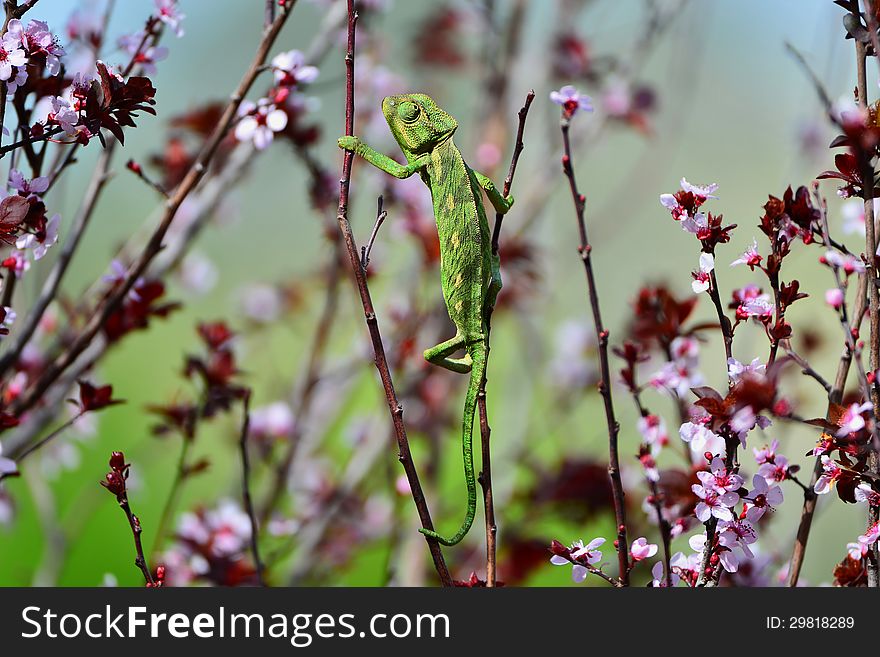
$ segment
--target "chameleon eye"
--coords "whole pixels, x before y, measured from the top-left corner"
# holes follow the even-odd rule
[[[406,122],[413,122],[419,117],[419,109],[414,103],[408,102],[403,102],[398,107],[398,114],[401,119]]]

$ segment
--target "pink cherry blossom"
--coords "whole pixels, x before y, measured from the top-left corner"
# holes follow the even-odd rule
[[[753,448],[753,454],[758,464],[771,463],[774,461],[779,445],[779,441],[774,439],[771,443],[760,448]]]
[[[32,249],[34,260],[39,260],[45,256],[49,248],[57,242],[60,222],[60,214],[55,214],[46,222],[45,231],[40,235],[29,233],[25,234],[19,237],[16,242],[16,248],[21,249]]]
[[[869,550],[869,546],[860,542],[852,542],[847,544],[847,550],[849,557],[856,561],[860,560],[866,556]]]
[[[602,554],[598,548],[605,542],[605,538],[597,538],[590,541],[585,547],[581,540],[575,541],[570,547],[569,559],[560,555],[554,555],[549,561],[554,565],[572,565],[572,580],[578,583],[584,581],[589,571],[587,566],[592,566],[601,560]],[[572,560],[581,562],[586,565],[582,565],[578,563],[572,563]]]
[[[630,553],[633,561],[636,562],[652,557],[658,552],[658,545],[648,543],[646,537],[641,537],[632,542]]]
[[[747,513],[747,518],[752,522],[756,522],[768,510],[773,511],[775,507],[782,503],[784,499],[782,489],[776,485],[770,485],[765,477],[760,474],[756,474],[753,478],[753,487],[746,498],[750,503]]]
[[[822,455],[820,458],[823,471],[814,486],[814,492],[818,494],[823,494],[828,493],[833,485],[843,474],[840,466],[827,455]]]
[[[829,250],[820,258],[820,262],[836,269],[842,270],[848,276],[854,273],[865,273],[865,263],[860,259],[855,256],[838,252],[834,250]]]
[[[831,288],[826,291],[824,296],[826,304],[835,309],[839,309],[843,305],[845,297],[843,292],[840,288],[834,287],[836,288]]]
[[[855,403],[849,405],[840,420],[840,426],[835,435],[838,437],[843,437],[861,430],[866,427],[866,421],[862,414],[874,408],[871,402],[866,402],[861,404]]]
[[[283,401],[276,401],[266,406],[255,408],[251,413],[250,428],[254,437],[263,438],[267,437],[276,438],[288,437],[292,432],[294,424],[294,417],[289,405]]]
[[[880,506],[880,494],[872,488],[870,484],[862,483],[855,489],[854,494],[856,501],[860,502],[864,502],[872,506]]]
[[[25,252],[14,248],[3,262],[3,266],[13,272],[16,278],[20,278],[24,273],[30,269],[31,264],[27,257]]]
[[[754,270],[756,266],[759,266],[763,258],[758,252],[757,242],[753,237],[753,244],[749,247],[746,250],[740,257],[732,262],[730,266],[747,265],[752,270]]]
[[[185,15],[179,12],[177,0],[155,0],[155,4],[157,11],[157,17],[170,28],[173,33],[179,38],[184,35],[184,30],[181,25]]]
[[[692,285],[693,292],[697,294],[709,290],[711,282],[710,275],[714,268],[714,258],[711,254],[705,253],[701,253],[699,259],[699,270],[692,273],[693,280]]]
[[[854,234],[864,237],[866,232],[865,219],[864,203],[862,199],[851,199],[842,204],[841,209],[841,214],[843,218],[843,232],[846,234]],[[875,221],[880,215],[880,204],[874,204],[874,209]]]
[[[7,34],[12,36],[19,41],[27,54],[31,56],[39,54],[45,57],[46,71],[52,76],[59,75],[61,58],[65,55],[65,51],[49,28],[47,22],[36,20],[31,20],[25,29],[19,20],[14,19],[9,22]]]
[[[47,123],[55,124],[61,127],[64,132],[69,136],[75,136],[77,133],[77,124],[80,118],[78,113],[65,98],[59,96],[51,98],[51,111],[47,117]]]
[[[272,59],[271,65],[276,83],[282,86],[295,87],[313,82],[317,78],[319,71],[315,66],[306,65],[303,53],[297,50],[291,50],[277,55]]]
[[[732,550],[735,546],[740,549],[746,557],[753,559],[754,555],[748,546],[757,540],[757,535],[753,527],[750,522],[746,520],[735,519],[731,521],[723,521],[718,524],[719,544]]]
[[[27,54],[22,48],[21,40],[13,33],[7,32],[0,40],[0,80],[6,81],[13,77],[14,67],[22,67],[26,65],[27,61]]]
[[[717,199],[718,197],[714,195],[718,188],[718,183],[711,183],[703,186],[690,184],[685,178],[682,178],[680,182],[680,186],[683,191],[691,193],[704,201],[708,199]]]
[[[705,488],[713,490],[721,494],[737,490],[743,485],[743,478],[739,475],[728,472],[723,460],[715,456],[710,464],[710,471],[703,471],[697,472],[697,477]]]
[[[699,577],[701,562],[701,556],[699,552],[687,556],[680,552],[676,552],[670,559],[670,566],[673,574],[683,580],[691,586],[695,584]],[[704,536],[700,537],[705,540]]]
[[[755,357],[749,364],[745,364],[734,358],[728,359],[728,377],[735,383],[739,382],[744,375],[763,375],[766,371],[766,366],[759,357]]]
[[[579,110],[589,112],[593,111],[592,99],[588,96],[580,93],[573,85],[566,85],[557,91],[552,91],[549,97],[552,102],[563,107],[564,116],[571,117]]]
[[[701,454],[707,451],[713,453],[723,453],[725,449],[725,444],[724,439],[713,432],[707,427],[705,423],[697,422],[686,422],[680,426],[679,434],[682,439],[689,444],[694,453]]]
[[[637,422],[637,428],[642,437],[644,442],[648,445],[658,448],[666,445],[669,441],[665,423],[662,417],[650,414],[639,418]]]
[[[758,469],[758,474],[768,482],[780,482],[788,479],[788,460],[785,456],[777,455],[773,462],[767,462],[761,465]]]
[[[664,565],[662,562],[657,562],[652,568],[652,587],[667,587],[667,582]],[[676,571],[670,574],[671,586],[674,587],[679,583],[681,579]],[[670,568],[672,571],[672,560],[670,560]]]
[[[713,488],[708,488],[702,485],[695,484],[690,487],[701,501],[695,506],[695,515],[702,522],[708,521],[710,517],[715,517],[720,520],[732,520],[733,518],[730,508],[736,505],[739,501],[739,495],[735,492],[729,492],[721,494]]]
[[[238,141],[253,141],[255,147],[259,150],[263,150],[271,144],[275,133],[281,131],[286,127],[288,118],[286,113],[264,98],[256,104],[250,101],[242,101],[239,111],[240,119],[235,129],[235,136]]]
[[[25,196],[33,195],[41,195],[48,189],[49,183],[49,178],[41,176],[30,180],[25,179],[21,173],[16,169],[11,169],[9,175],[9,186]]]
[[[136,56],[137,63],[146,75],[155,75],[157,71],[156,63],[160,62],[167,58],[169,51],[168,47],[158,46],[151,46],[145,49],[142,48],[144,37],[144,32],[141,31],[124,35],[119,38],[117,42],[120,49],[132,56]]]

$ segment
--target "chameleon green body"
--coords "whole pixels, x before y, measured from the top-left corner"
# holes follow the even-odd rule
[[[473,458],[473,428],[478,392],[486,370],[487,346],[486,308],[493,306],[502,285],[498,257],[492,253],[490,231],[482,199],[483,189],[497,212],[506,213],[514,202],[511,197],[504,198],[488,177],[468,167],[452,139],[458,123],[423,93],[385,97],[381,107],[391,131],[407,159],[407,164],[403,165],[365,145],[356,137],[349,136],[338,139],[340,147],[357,154],[376,167],[398,178],[405,178],[417,173],[431,191],[440,244],[441,287],[449,315],[457,330],[454,337],[425,351],[424,356],[428,362],[459,373],[470,373],[462,420],[462,445],[467,494],[466,516],[459,530],[449,539],[425,529],[419,531],[445,545],[455,545],[463,539],[471,527],[476,512],[476,486]],[[462,358],[451,357],[458,350],[465,350]]]

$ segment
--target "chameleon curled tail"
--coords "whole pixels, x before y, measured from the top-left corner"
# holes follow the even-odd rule
[[[453,546],[459,543],[471,528],[476,512],[476,483],[473,456],[473,427],[478,395],[486,369],[487,353],[485,340],[481,340],[472,344],[468,349],[472,361],[472,365],[462,418],[462,446],[465,478],[467,489],[467,506],[465,518],[459,530],[451,538],[445,538],[435,531],[420,529],[419,531],[428,537],[436,540],[444,546]]]

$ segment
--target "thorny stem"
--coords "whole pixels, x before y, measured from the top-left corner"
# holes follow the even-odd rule
[[[158,225],[121,282],[104,296],[95,309],[83,330],[55,360],[47,366],[35,383],[21,396],[12,410],[18,415],[32,407],[49,388],[91,343],[111,315],[162,249],[164,239],[181,205],[205,175],[209,165],[235,119],[239,105],[251,87],[277,37],[295,5],[297,0],[290,0],[281,8],[274,22],[265,31],[254,58],[229,100],[211,136],[205,144],[196,160],[165,205],[165,211]]]
[[[348,217],[349,192],[353,153],[346,151],[343,158],[342,175],[340,181],[340,194],[337,220],[349,258],[351,267],[362,304],[374,351],[374,362],[379,372],[396,436],[399,450],[399,459],[404,468],[423,529],[434,530],[427,504],[412,457],[405,425],[403,421],[403,408],[396,395],[366,277],[361,265],[359,254]],[[346,70],[345,135],[354,135],[354,57],[356,14],[353,0],[347,0],[348,16]],[[452,581],[438,542],[425,535],[435,568],[443,586],[451,586]]]
[[[573,168],[569,135],[570,117],[563,115],[561,122],[564,151],[562,160],[563,170],[568,180],[574,204],[580,239],[578,250],[583,263],[587,280],[588,292],[599,348],[600,369],[601,377],[598,386],[604,405],[608,432],[609,454],[609,462],[608,471],[611,482],[617,530],[616,546],[619,565],[619,580],[624,587],[629,585],[628,549],[626,519],[625,496],[621,478],[618,451],[619,424],[616,419],[612,400],[610,366],[608,351],[609,332],[603,325],[591,258],[592,248],[588,240],[586,225],[584,216],[585,204],[585,196],[579,192]]]
[[[486,552],[487,556],[486,579],[486,587],[496,587],[496,566],[497,526],[495,518],[491,473],[491,428],[488,421],[486,394],[486,379],[485,372],[478,393],[477,399],[481,438],[481,469],[479,480],[483,492],[486,529]],[[503,197],[509,197],[520,155],[524,149],[523,136],[525,124],[530,106],[535,97],[535,90],[530,90],[526,96],[524,104],[518,113],[518,125],[512,159],[503,186]],[[499,240],[504,215],[496,212],[491,245],[492,255],[497,256],[499,252]],[[485,321],[487,334],[486,343],[486,359],[488,364],[490,349],[491,318],[494,311],[493,306],[485,308]]]
[[[250,489],[250,463],[247,444],[250,424],[250,411],[251,389],[246,389],[242,402],[242,423],[239,441],[242,469],[242,492],[243,506],[249,518],[251,529],[251,536],[250,543],[259,582],[261,586],[266,586],[263,562],[260,557],[259,546],[259,531]]]

